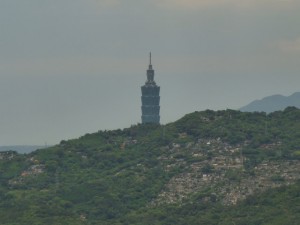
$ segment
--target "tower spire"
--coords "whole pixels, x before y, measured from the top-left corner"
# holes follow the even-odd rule
[[[149,70],[153,70],[152,65],[152,56],[150,51],[149,58]]]

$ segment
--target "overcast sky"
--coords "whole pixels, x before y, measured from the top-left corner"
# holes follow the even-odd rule
[[[149,60],[148,55],[151,50],[156,83],[161,87],[161,120],[163,124],[177,120],[187,113],[209,109],[237,109],[256,99],[275,94],[289,95],[300,90],[300,0],[294,0],[112,0],[0,0],[0,145],[25,144],[55,144],[64,139],[76,138],[85,134],[107,129],[124,128],[141,121],[141,95],[140,86],[144,84]]]

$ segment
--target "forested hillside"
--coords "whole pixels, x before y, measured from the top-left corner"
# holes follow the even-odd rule
[[[74,140],[62,141],[59,145],[22,155],[12,151],[0,153],[0,213],[1,225],[33,225],[46,224],[50,225],[113,224],[225,224],[247,225],[256,224],[298,224],[300,217],[300,110],[292,106],[282,111],[275,112],[267,115],[263,113],[248,113],[231,110],[194,112],[173,123],[165,125],[136,125],[122,130],[104,131],[86,135]]]

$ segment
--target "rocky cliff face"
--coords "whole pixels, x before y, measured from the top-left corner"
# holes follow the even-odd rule
[[[265,160],[259,163],[249,165],[250,160],[241,150],[247,146],[247,142],[236,145],[231,145],[219,139],[204,139],[194,143],[188,143],[183,146],[175,143],[168,149],[169,155],[158,157],[163,163],[166,171],[173,167],[184,167],[184,171],[171,178],[163,190],[152,203],[154,205],[168,203],[183,203],[186,201],[191,201],[191,197],[196,193],[201,193],[201,201],[220,201],[225,205],[233,205],[243,200],[248,196],[262,192],[268,189],[292,184],[300,179],[300,160],[283,160],[273,161]],[[268,152],[277,151],[281,144],[278,143],[271,144],[260,146],[262,150]]]

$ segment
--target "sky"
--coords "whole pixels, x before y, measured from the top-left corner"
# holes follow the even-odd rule
[[[141,122],[141,86],[145,83],[150,51],[151,51],[156,83],[161,87],[161,124],[175,121],[188,113],[210,109],[215,110],[238,109],[254,100],[275,94],[289,95],[300,90],[300,0],[294,0],[122,0],[0,0],[0,145],[33,145],[54,144],[100,130],[122,129]]]

